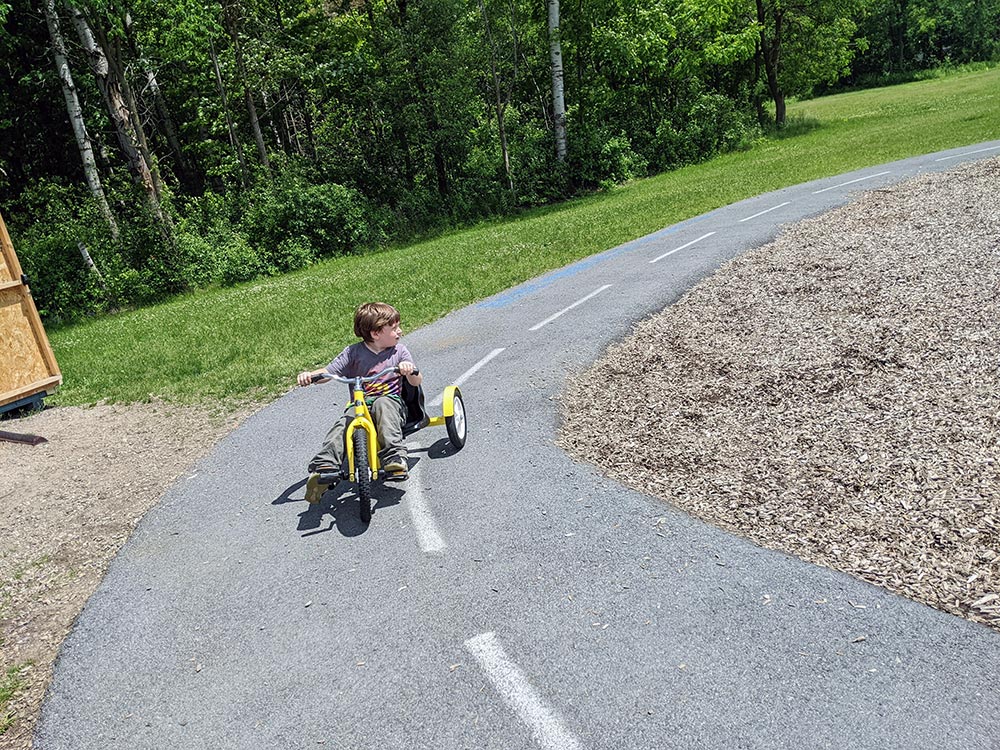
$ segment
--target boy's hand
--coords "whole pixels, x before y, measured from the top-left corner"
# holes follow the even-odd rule
[[[416,387],[420,386],[422,382],[422,374],[418,374],[414,375],[416,368],[412,362],[406,361],[398,363],[398,368],[401,375],[406,377],[407,380],[410,385]]]
[[[298,386],[307,386],[313,384],[312,378],[315,376],[326,372],[325,368],[320,370],[300,372],[297,378]]]

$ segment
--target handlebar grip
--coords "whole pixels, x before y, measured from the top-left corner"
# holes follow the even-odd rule
[[[315,374],[310,379],[310,383],[316,383],[329,378],[331,376],[324,374]]]

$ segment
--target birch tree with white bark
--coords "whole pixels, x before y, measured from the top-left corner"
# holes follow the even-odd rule
[[[128,161],[135,181],[142,189],[166,247],[173,250],[173,223],[162,202],[162,187],[141,124],[136,115],[136,104],[135,99],[119,65],[113,64],[105,50],[106,40],[104,46],[99,42],[89,21],[81,9],[67,3],[67,7],[104,99],[123,151]]]
[[[60,80],[69,118],[80,151],[86,181],[91,192],[109,226],[112,238],[117,241],[119,237],[119,228],[104,191],[94,155],[92,141],[87,129],[81,105],[69,64],[67,51],[56,8],[55,0],[44,0],[44,11],[50,37],[54,62]]]
[[[564,92],[564,75],[560,34],[560,9],[559,0],[547,0],[548,6],[548,27],[552,83],[552,96],[556,151],[557,159],[561,162],[565,162],[567,151],[566,114]]]

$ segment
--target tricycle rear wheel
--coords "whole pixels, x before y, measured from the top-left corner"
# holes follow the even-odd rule
[[[445,424],[450,441],[456,450],[460,450],[465,445],[467,433],[466,415],[463,398],[459,389],[455,386],[451,399],[452,401],[451,416],[445,416]]]

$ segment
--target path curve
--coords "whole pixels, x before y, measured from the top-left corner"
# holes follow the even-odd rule
[[[179,748],[708,748],[999,748],[1000,640],[996,633],[839,574],[753,545],[604,479],[555,448],[556,399],[568,374],[585,367],[637,321],[660,309],[734,255],[772,240],[780,226],[846,203],[852,193],[1000,152],[999,141],[891,163],[780,190],[719,209],[571,265],[448,316],[405,337],[425,373],[428,394],[461,379],[472,430],[465,450],[451,455],[442,429],[411,437],[414,466],[407,484],[381,487],[371,527],[361,526],[352,496],[331,492],[315,510],[304,502],[302,465],[327,428],[342,393],[329,387],[294,390],[251,417],[148,513],[84,609],[61,652],[34,740],[40,750]]]

